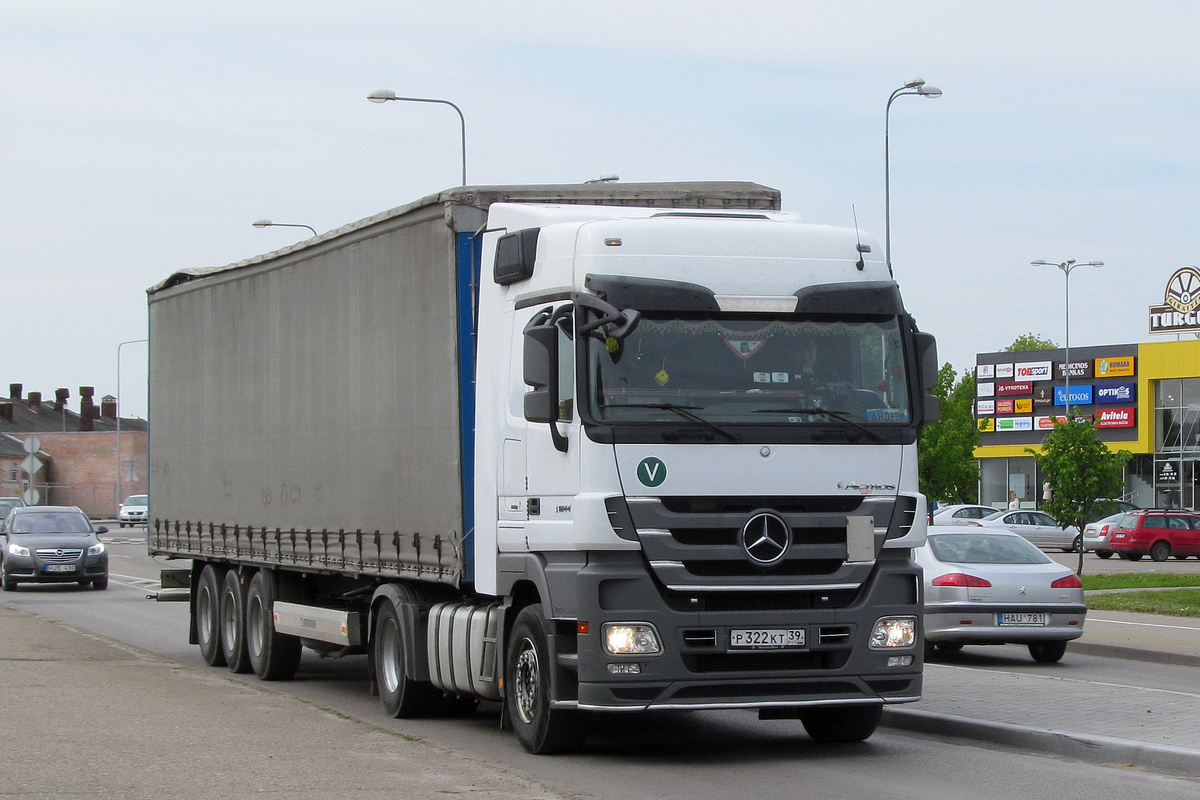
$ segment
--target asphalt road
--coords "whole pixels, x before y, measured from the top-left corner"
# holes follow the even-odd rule
[[[761,800],[833,797],[960,799],[966,794],[988,798],[1122,798],[1137,794],[1158,798],[1195,798],[1196,782],[989,747],[884,729],[862,745],[833,747],[815,746],[795,721],[760,722],[753,712],[676,713],[603,718],[582,754],[568,757],[533,757],[525,753],[511,735],[499,731],[497,709],[488,706],[468,719],[394,720],[386,718],[367,691],[362,657],[323,661],[307,651],[296,681],[269,684],[203,665],[196,648],[186,644],[187,604],[154,602],[144,599],[163,565],[148,558],[136,529],[113,529],[109,535],[112,581],[106,592],[70,587],[23,587],[17,593],[0,593],[0,604],[30,612],[154,653],[204,678],[180,683],[180,703],[212,703],[205,694],[239,691],[238,686],[269,692],[285,713],[292,702],[299,720],[314,709],[384,732],[376,746],[396,748],[395,735],[431,744],[439,756],[425,768],[435,770],[458,759],[474,760],[479,770],[500,770],[539,788],[537,796],[592,797],[616,800],[701,800],[749,796]],[[1165,687],[1195,679],[1195,668],[1137,664],[1069,653],[1063,664],[1077,680]],[[997,671],[1024,673],[1037,669],[1022,648],[996,648],[961,658],[955,666],[977,671],[979,691],[987,693]],[[171,742],[137,741],[137,732],[97,730],[96,741],[118,771],[123,758],[134,768],[145,748],[171,749]],[[227,776],[230,796],[271,791],[269,761],[263,761],[259,772]],[[354,787],[355,776],[342,772],[313,774],[314,785]],[[315,762],[338,748],[335,741],[312,741]],[[220,749],[222,732],[214,729],[205,738]],[[0,683],[0,699],[21,687]],[[1149,563],[1118,562],[1127,567],[1150,567]],[[1179,563],[1199,569],[1200,561]],[[241,725],[258,724],[249,716]]]

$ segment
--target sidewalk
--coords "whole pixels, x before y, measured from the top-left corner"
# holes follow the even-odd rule
[[[557,800],[569,796],[518,774],[511,766],[470,757],[366,723],[339,716],[261,684],[232,681],[218,673],[186,668],[163,658],[0,605],[0,731],[4,731],[0,795],[116,798],[140,800],[187,797],[191,800],[221,800],[263,793],[295,800],[326,800],[338,791],[365,800],[395,800],[399,786],[406,800],[441,800],[456,794],[484,800]]]
[[[1021,674],[995,670],[988,679],[989,692],[980,693],[980,670],[935,663],[926,665],[923,699],[912,705],[886,709],[884,725],[931,734],[971,738],[1102,763],[1137,765],[1174,774],[1200,777],[1200,680],[1171,691],[1104,684],[1074,680],[1068,670],[1057,669]],[[1066,659],[1073,653],[1200,667],[1200,619],[1096,611],[1088,614],[1083,637],[1069,644]]]

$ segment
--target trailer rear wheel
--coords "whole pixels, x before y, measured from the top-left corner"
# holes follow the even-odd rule
[[[273,621],[273,607],[276,597],[276,584],[273,572],[268,569],[260,569],[251,580],[246,596],[245,619],[245,641],[249,662],[256,675],[263,680],[288,680],[295,675],[301,661],[302,645],[299,638],[276,632]]]
[[[215,565],[210,563],[204,566],[198,581],[194,603],[194,619],[197,638],[203,660],[210,666],[224,666],[226,662],[220,639],[220,602],[222,579],[221,570]]]
[[[406,664],[405,639],[398,611],[391,601],[385,601],[377,614],[373,641],[375,670],[379,696],[385,712],[393,718],[412,718],[430,716],[437,711],[442,700],[442,693],[430,683],[411,679]]]
[[[551,687],[551,671],[554,667],[549,654],[547,623],[539,603],[522,609],[517,616],[510,639],[511,645],[506,658],[505,686],[508,711],[517,738],[526,750],[534,754],[550,754],[579,750],[587,734],[580,713],[573,709],[554,708]]]
[[[853,705],[818,707],[803,710],[800,716],[801,721],[806,731],[811,738],[820,743],[850,743],[863,741],[873,734],[881,718],[882,705]]]
[[[246,644],[246,588],[241,575],[236,569],[230,569],[225,576],[220,597],[220,634],[221,648],[226,662],[233,673],[247,673],[252,671]]]

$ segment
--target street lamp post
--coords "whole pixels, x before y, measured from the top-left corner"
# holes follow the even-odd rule
[[[1083,263],[1078,263],[1073,259],[1062,262],[1051,262],[1040,259],[1030,263],[1035,266],[1054,266],[1063,271],[1065,278],[1065,362],[1064,370],[1065,384],[1065,411],[1067,419],[1071,417],[1070,404],[1070,373],[1071,369],[1070,348],[1069,303],[1069,280],[1071,271],[1077,267],[1099,267],[1104,265],[1102,261],[1091,261]]]
[[[117,473],[116,514],[119,515],[119,508],[121,501],[122,489],[121,426],[121,390],[120,386],[121,366],[121,350],[126,344],[146,343],[149,339],[139,339],[120,342],[117,351],[117,373],[116,377],[117,395],[116,420],[116,463]]]
[[[467,185],[466,147],[465,118],[460,108],[455,104],[447,100],[426,98],[404,97],[397,96],[393,90],[378,90],[371,93],[367,98],[370,102],[382,104],[391,101],[400,101],[441,104],[449,106],[455,110],[460,119],[461,139],[462,185]]]
[[[283,223],[279,223],[266,219],[261,219],[253,222],[252,226],[257,228],[274,227],[285,227],[306,228],[311,231],[314,237],[318,235],[315,229],[311,226],[305,224]]]
[[[894,100],[901,96],[914,95],[932,98],[940,97],[943,93],[939,88],[927,85],[923,79],[915,77],[907,80],[904,85],[891,93],[885,109],[885,260],[889,270],[892,275],[890,232],[890,164],[889,143],[890,109]]]

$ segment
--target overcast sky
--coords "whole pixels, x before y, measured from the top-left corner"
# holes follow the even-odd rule
[[[1064,276],[1031,260],[1103,260],[1104,268],[1075,270],[1071,278],[1071,346],[1148,341],[1147,307],[1161,302],[1167,280],[1178,266],[1200,263],[1200,76],[1195,54],[1200,4],[1191,1],[811,2],[804,0],[457,1],[159,0],[0,0],[0,277],[5,310],[0,392],[13,382],[47,397],[66,386],[77,410],[79,385],[116,395],[118,344],[146,337],[146,289],[180,268],[218,266],[285,246],[309,235],[301,229],[251,227],[256,219],[308,224],[322,232],[459,184],[458,118],[447,106],[366,102],[371,90],[453,100],[466,116],[469,184],[578,182],[615,172],[623,181],[750,180],[782,190],[784,208],[814,222],[853,226],[884,236],[884,109],[890,92],[915,75],[944,90],[942,98],[899,97],[891,112],[893,264],[908,306],[957,369],[1031,331],[1063,344]],[[145,416],[145,344],[121,349],[122,414]]]

